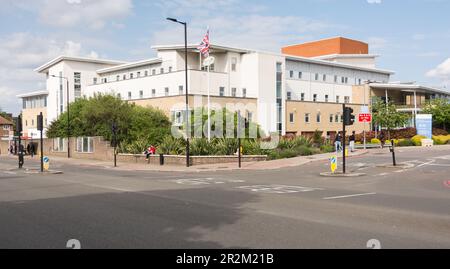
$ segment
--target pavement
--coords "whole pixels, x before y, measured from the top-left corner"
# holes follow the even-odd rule
[[[192,172],[215,171],[248,170],[268,170],[277,169],[302,165],[316,161],[329,160],[336,153],[327,153],[308,156],[301,156],[293,158],[267,161],[241,162],[241,168],[238,167],[238,163],[224,163],[197,165],[188,167],[181,165],[165,165],[163,166],[151,163],[151,164],[142,162],[140,163],[118,163],[116,168],[111,161],[108,162],[95,160],[79,159],[51,156],[50,159],[50,163],[68,164],[108,168],[121,171],[141,171],[178,172]],[[369,153],[368,150],[358,150],[352,153],[349,153],[349,158]],[[35,156],[34,158],[27,156],[25,162],[30,162],[34,164],[39,161],[39,157]],[[15,156],[6,156],[14,160],[18,158]],[[338,156],[342,156],[341,152]]]
[[[0,248],[38,248],[63,249],[70,239],[75,239],[82,248],[159,248],[182,249],[214,248],[261,248],[266,249],[289,248],[347,248],[366,249],[369,242],[379,242],[382,248],[450,248],[450,146],[429,148],[399,148],[397,152],[398,162],[412,164],[406,168],[386,168],[381,165],[391,163],[389,149],[371,150],[365,154],[349,158],[347,171],[366,173],[364,178],[327,178],[318,176],[329,169],[329,162],[325,157],[299,165],[263,170],[255,169],[205,171],[193,173],[189,171],[116,170],[109,167],[52,160],[53,169],[61,170],[64,174],[54,175],[28,174],[15,170],[16,160],[6,157],[0,158]],[[24,165],[31,170],[38,166],[38,162],[28,161]]]

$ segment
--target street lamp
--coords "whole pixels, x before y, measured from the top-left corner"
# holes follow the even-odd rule
[[[186,166],[188,167],[190,166],[189,155],[189,125],[189,117],[188,96],[188,57],[187,52],[188,54],[187,45],[187,23],[185,22],[178,21],[177,19],[173,18],[167,18],[167,20],[177,23],[182,24],[184,27],[185,47],[185,84],[186,90],[185,94],[186,112]]]
[[[52,75],[50,76],[56,78],[65,79],[66,81],[66,87],[67,91],[66,96],[67,101],[66,99],[67,105],[66,103],[67,109],[67,157],[70,158],[70,120],[69,101],[69,81],[67,77]]]

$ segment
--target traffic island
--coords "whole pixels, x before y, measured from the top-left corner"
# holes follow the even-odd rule
[[[64,173],[61,171],[53,170],[49,170],[41,172],[40,169],[25,169],[24,172],[26,174],[41,174],[45,175],[45,174],[49,175],[62,174]]]
[[[325,177],[359,177],[366,176],[366,174],[364,173],[345,173],[345,174],[342,172],[323,172],[325,173],[320,173],[320,176]]]
[[[414,164],[408,163],[399,163],[394,166],[391,162],[391,164],[382,164],[375,166],[377,167],[382,168],[386,168],[403,169],[409,169],[414,168]]]

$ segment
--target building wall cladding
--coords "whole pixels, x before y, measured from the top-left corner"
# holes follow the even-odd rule
[[[49,126],[45,125],[45,123],[47,119],[47,124],[51,124],[48,122],[47,115],[47,110],[44,106],[44,108],[39,108],[23,109],[22,112],[22,119],[23,135],[28,137],[30,129],[34,131],[37,131],[37,117],[40,113],[41,112],[43,113],[44,123],[44,127],[46,128]]]
[[[286,101],[286,119],[287,117],[286,130],[287,133],[294,133],[298,135],[309,134],[317,130],[323,132],[323,136],[327,136],[327,132],[333,132],[342,131],[342,123],[340,118],[343,113],[342,108],[342,104],[332,103],[303,102],[299,101]],[[360,134],[363,130],[370,131],[370,124],[366,124],[364,129],[364,123],[358,123],[358,114],[361,113],[361,108],[362,104],[346,104],[346,106],[353,108],[354,112],[353,114],[356,116],[354,125],[346,127],[346,131],[350,132],[355,131]],[[293,113],[294,119],[293,123],[290,120],[290,114]],[[306,114],[309,113],[309,122],[306,122]],[[320,123],[317,122],[317,115],[320,114]],[[333,115],[333,122],[330,122],[330,116]],[[336,122],[336,115],[338,115],[338,122]]]
[[[369,54],[369,48],[368,44],[360,41],[348,39],[346,38],[338,37],[336,38],[326,39],[302,44],[284,47],[282,49],[282,53],[289,55],[305,57],[314,57],[326,55],[337,54]]]

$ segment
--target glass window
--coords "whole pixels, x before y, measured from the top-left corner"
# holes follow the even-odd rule
[[[293,78],[294,76],[294,71],[291,70],[289,74],[290,78]]]
[[[317,94],[314,94],[313,97],[313,102],[317,102]]]
[[[97,84],[98,79],[97,78],[93,78],[93,83],[94,85]]]
[[[183,95],[184,93],[184,89],[183,85],[180,85],[179,88],[179,95]]]
[[[170,65],[168,72],[171,73],[172,71],[172,67]]]
[[[287,92],[287,100],[291,100],[292,98],[292,92]]]
[[[168,96],[169,94],[169,89],[167,86],[165,89],[165,96]]]
[[[350,97],[349,96],[345,96],[344,98],[344,102],[347,104],[350,103]]]
[[[147,69],[144,73],[144,76],[148,76],[148,71]]]
[[[231,60],[232,64],[231,62],[231,71],[235,72],[237,69],[237,58],[235,57],[234,56]]]
[[[302,79],[302,72],[299,72],[298,74],[298,78],[301,79]]]
[[[316,122],[319,123],[321,122],[321,114],[319,113],[317,113],[316,118]]]
[[[332,123],[333,123],[334,117],[334,115],[332,114],[330,114],[329,122]]]
[[[126,74],[123,75],[123,80],[126,80]]]
[[[308,123],[310,122],[310,114],[309,113],[305,113],[305,122]]]
[[[141,89],[139,92],[139,97],[142,98],[143,98],[143,92]]]
[[[246,88],[243,88],[242,91],[242,95],[245,99],[247,95],[247,92]]]
[[[339,103],[340,101],[340,96],[337,95],[336,98],[336,103]]]
[[[128,92],[128,99],[132,99],[132,92]]]
[[[92,153],[93,151],[93,138],[91,137],[81,137],[77,138],[77,152],[84,153]]]
[[[152,69],[152,75],[156,75],[156,70],[154,69]]]
[[[117,75],[116,77],[116,81],[119,81],[120,79],[120,75]]]
[[[152,89],[152,97],[155,97],[156,95],[156,89]]]
[[[336,114],[335,117],[335,122],[338,123],[339,121],[339,115]]]
[[[236,95],[237,89],[235,88],[230,89],[232,90],[232,97],[236,97]]]
[[[137,72],[137,77],[139,78],[141,76],[141,72]]]
[[[225,92],[225,87],[220,87],[219,91],[219,95],[222,96],[224,96]]]
[[[290,113],[289,115],[289,119],[290,123],[294,123],[294,113]]]
[[[164,74],[164,68],[160,68],[160,74]]]
[[[81,97],[81,73],[79,72],[75,72],[74,75],[74,94],[75,98],[77,98]]]
[[[338,80],[338,76],[336,74],[334,77],[334,81],[336,84]]]
[[[325,73],[323,76],[323,81],[326,81],[327,77]]]
[[[329,95],[325,95],[325,102],[328,102],[329,100]]]
[[[66,147],[65,138],[54,138],[53,141],[53,151],[56,152],[61,152],[66,151]]]
[[[305,93],[301,93],[301,97],[300,100],[303,101],[305,100]]]
[[[317,72],[315,75],[315,79],[316,81],[319,80],[319,74]]]
[[[133,79],[134,75],[133,73],[130,73],[130,79]]]

